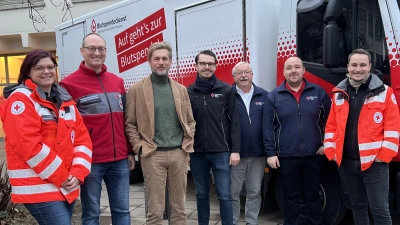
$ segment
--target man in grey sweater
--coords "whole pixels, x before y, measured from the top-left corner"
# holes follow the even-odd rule
[[[188,92],[184,86],[169,78],[168,74],[172,61],[172,48],[167,42],[158,42],[151,45],[148,51],[148,62],[152,71],[151,75],[132,85],[127,94],[126,109],[126,132],[135,152],[141,160],[149,206],[147,224],[161,225],[164,208],[165,188],[167,184],[170,194],[171,218],[171,225],[186,225],[186,214],[185,209],[187,176],[188,154],[193,151],[193,140],[195,128],[195,122],[193,118]]]

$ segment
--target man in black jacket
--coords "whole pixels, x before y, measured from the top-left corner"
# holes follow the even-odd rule
[[[188,87],[188,91],[190,98],[194,118],[196,121],[196,128],[194,146],[194,153],[190,153],[190,168],[195,182],[198,216],[198,221],[199,225],[208,225],[210,214],[209,192],[210,186],[210,168],[214,176],[218,198],[220,202],[220,212],[222,225],[233,225],[232,206],[230,184],[231,186],[231,172],[230,165],[234,166],[238,164],[240,159],[240,121],[235,100],[235,95],[231,86],[217,79],[215,73],[217,60],[215,54],[209,50],[203,50],[195,57],[196,69],[198,73],[195,83]]]

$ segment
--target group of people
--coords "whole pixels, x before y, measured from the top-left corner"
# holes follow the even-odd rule
[[[305,68],[300,58],[292,56],[285,61],[283,72],[286,81],[269,93],[252,82],[253,72],[250,63],[240,61],[232,68],[233,86],[223,82],[216,77],[217,57],[211,50],[203,50],[195,57],[196,81],[187,88],[167,76],[172,63],[172,47],[166,42],[153,43],[148,50],[148,61],[152,74],[133,84],[126,93],[123,80],[108,71],[104,63],[106,58],[106,42],[99,34],[91,33],[84,37],[80,50],[83,60],[78,70],[56,84],[56,61],[52,54],[40,49],[29,52],[21,66],[18,84],[4,88],[5,101],[1,106],[1,117],[6,135],[6,149],[9,175],[12,188],[12,202],[23,203],[40,224],[70,224],[74,203],[80,192],[82,207],[82,223],[86,225],[99,224],[101,188],[104,180],[108,193],[113,224],[130,224],[129,200],[129,171],[135,168],[135,154],[141,162],[148,201],[147,224],[156,225],[161,224],[165,205],[165,188],[168,187],[171,212],[170,222],[174,225],[186,225],[186,191],[188,164],[195,183],[199,225],[209,225],[210,213],[210,174],[211,170],[219,201],[222,225],[239,224],[240,210],[240,194],[242,187],[246,186],[245,224],[257,224],[261,203],[261,190],[265,168],[280,169],[283,186],[284,225],[299,225],[300,201],[303,195],[308,224],[322,225],[322,209],[319,191],[323,155],[336,162],[352,207],[355,224],[369,224],[368,204],[376,224],[391,224],[388,200],[388,163],[397,153],[399,138],[399,112],[393,90],[382,83],[376,75],[370,73],[371,57],[367,51],[358,48],[349,56],[348,77],[334,88],[332,101],[323,88],[304,79]]]

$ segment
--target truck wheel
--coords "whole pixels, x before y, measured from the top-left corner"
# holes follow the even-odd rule
[[[137,182],[142,182],[144,181],[143,176],[143,174],[141,168],[136,168],[130,171],[130,175],[129,180],[130,184],[139,183]]]
[[[347,209],[340,195],[340,190],[338,186],[339,184],[335,183],[335,179],[334,179],[332,174],[322,172],[320,192],[322,204],[323,216],[323,225],[336,225],[342,220],[346,213]],[[282,178],[279,172],[278,173],[275,186],[276,198],[278,207],[283,215],[283,195]],[[305,208],[304,201],[302,198],[300,205],[300,224],[307,224],[307,218],[305,214]]]

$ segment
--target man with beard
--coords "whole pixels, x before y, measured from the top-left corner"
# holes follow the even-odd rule
[[[309,82],[303,78],[305,71],[302,60],[297,57],[290,57],[285,61],[283,72],[286,80],[279,86],[270,92],[268,95],[265,112],[268,119],[264,126],[264,135],[267,154],[267,162],[270,167],[276,169],[280,166],[280,173],[282,180],[284,194],[283,199],[284,225],[299,225],[300,203],[302,193],[304,194],[305,210],[308,219],[307,224],[318,225],[322,225],[322,207],[319,193],[320,187],[320,175],[323,150],[323,141],[324,127],[330,108],[330,100],[324,89],[317,85]]]
[[[217,61],[216,56],[211,50],[203,50],[195,57],[196,69],[198,72],[196,80],[193,84],[188,87],[189,94],[194,117],[196,121],[196,130],[194,148],[195,152],[190,154],[190,167],[196,187],[196,194],[199,225],[208,225],[210,216],[210,168],[215,179],[215,184],[220,205],[220,212],[222,225],[233,225],[231,193],[231,166],[237,165],[240,160],[240,121],[236,104],[235,95],[231,86],[217,79],[215,73]]]
[[[168,73],[172,60],[172,48],[167,42],[158,42],[151,45],[148,50],[148,62],[151,68],[152,74],[131,86],[127,94],[126,111],[126,132],[136,154],[140,156],[148,201],[147,224],[156,225],[161,225],[165,204],[165,189],[167,184],[169,190],[171,211],[171,225],[186,225],[186,197],[187,169],[189,158],[189,153],[193,151],[195,124],[193,117],[188,93],[185,87],[168,77]]]
[[[245,217],[246,224],[258,224],[258,216],[262,200],[261,195],[261,190],[265,167],[267,163],[262,131],[263,121],[269,119],[263,117],[264,107],[268,92],[252,83],[253,73],[250,64],[246,62],[240,62],[234,66],[232,72],[235,83],[233,87],[235,94],[239,112],[241,131],[241,142],[240,161],[238,165],[231,168],[232,172],[232,180],[231,189],[233,213],[233,224],[239,225],[240,209],[240,194],[244,182],[246,189],[246,194]],[[270,179],[271,172],[266,179]]]

